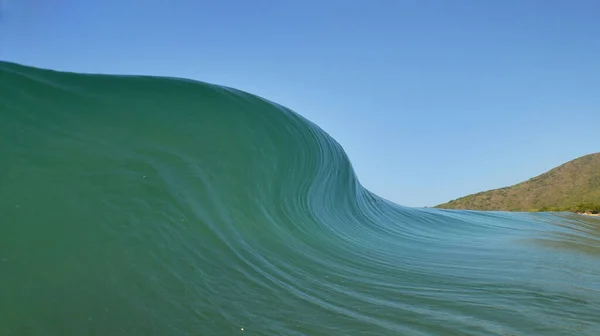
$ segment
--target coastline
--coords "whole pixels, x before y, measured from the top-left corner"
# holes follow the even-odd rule
[[[577,213],[580,215],[589,216],[596,217],[600,217],[600,212],[599,214],[585,213]]]

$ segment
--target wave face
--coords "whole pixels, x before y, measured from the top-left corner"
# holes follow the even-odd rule
[[[290,110],[250,94],[223,87],[179,79],[61,73],[0,62],[0,335],[479,335],[600,335],[600,220],[577,215],[452,211],[396,206],[361,187],[342,148],[321,129]]]

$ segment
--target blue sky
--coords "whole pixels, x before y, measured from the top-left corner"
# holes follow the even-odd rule
[[[345,148],[364,186],[401,205],[431,206],[471,193],[516,183],[576,157],[600,150],[600,1],[507,0],[503,1],[429,1],[425,0],[363,1],[280,1],[115,0],[95,1],[67,0],[0,0],[0,59],[39,67],[80,72],[165,75],[190,78],[245,90],[289,107],[321,126]]]

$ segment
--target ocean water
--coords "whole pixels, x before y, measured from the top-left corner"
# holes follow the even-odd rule
[[[183,79],[62,73],[0,62],[0,335],[493,335],[600,335],[600,219],[575,215],[456,211],[408,208],[386,201],[361,186],[343,149],[319,127],[286,108],[259,97],[232,89]]]

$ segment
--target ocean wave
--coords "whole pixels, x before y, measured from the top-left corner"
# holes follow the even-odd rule
[[[599,220],[583,216],[418,209],[396,205],[366,190],[359,182],[342,147],[323,130],[291,110],[254,95],[221,86],[175,78],[75,74],[34,68],[0,62],[0,272],[0,335],[428,335],[597,335],[599,328],[600,305]]]

